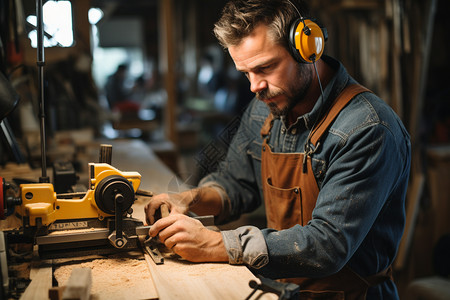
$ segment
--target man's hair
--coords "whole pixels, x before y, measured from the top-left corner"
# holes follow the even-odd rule
[[[216,23],[214,29],[214,33],[220,43],[225,49],[231,46],[237,46],[245,37],[249,36],[256,26],[263,24],[268,26],[270,35],[275,41],[288,49],[288,38],[290,25],[296,19],[300,18],[298,10],[303,17],[308,17],[309,12],[305,3],[301,0],[231,0],[225,6],[222,11],[222,16]]]

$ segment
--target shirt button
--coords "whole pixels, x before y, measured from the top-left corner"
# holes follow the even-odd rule
[[[299,192],[298,188],[295,188],[294,191],[294,193],[298,194]]]
[[[282,128],[281,131],[282,134],[285,134],[286,130],[285,128]]]
[[[263,146],[262,150],[265,151],[265,146]]]
[[[294,128],[290,131],[292,132],[290,133],[295,135],[297,132],[297,128]]]

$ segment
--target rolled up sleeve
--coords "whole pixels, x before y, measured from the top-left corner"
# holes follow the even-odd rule
[[[268,252],[264,237],[260,229],[254,226],[243,226],[233,230],[223,231],[221,232],[223,239],[229,258],[229,264],[244,264],[256,269],[264,267],[268,262]]]

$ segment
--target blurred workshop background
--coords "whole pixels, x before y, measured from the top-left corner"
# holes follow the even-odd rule
[[[226,153],[227,147],[239,123],[239,117],[252,97],[247,79],[236,71],[227,53],[217,43],[212,30],[226,0],[49,0],[43,2],[44,22],[45,70],[44,91],[47,137],[47,163],[49,167],[62,160],[70,161],[81,178],[85,168],[85,150],[96,142],[121,139],[140,140],[186,184],[195,185],[202,176],[214,169]],[[342,61],[351,75],[379,95],[394,108],[410,132],[413,146],[413,161],[407,201],[407,224],[395,267],[395,278],[403,298],[432,286],[434,290],[449,289],[450,249],[450,91],[448,83],[450,40],[449,0],[315,0],[310,2],[312,12],[327,28],[329,36],[325,53]],[[38,92],[36,2],[23,0],[1,0],[0,5],[0,71],[20,97],[13,111],[1,122],[0,170],[19,170],[18,166],[27,165],[32,169],[40,169],[41,157]],[[256,214],[252,219],[258,226],[263,218]]]

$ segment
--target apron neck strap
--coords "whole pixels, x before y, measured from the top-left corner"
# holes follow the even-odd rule
[[[372,92],[361,85],[357,84],[350,84],[344,88],[344,89],[335,100],[331,107],[326,114],[319,123],[312,131],[310,137],[310,141],[316,148],[319,141],[322,136],[327,130],[330,125],[334,120],[342,109],[356,96],[361,93],[366,92]]]
[[[270,134],[270,131],[273,125],[274,116],[271,112],[267,117],[260,131],[261,136],[263,139]]]

